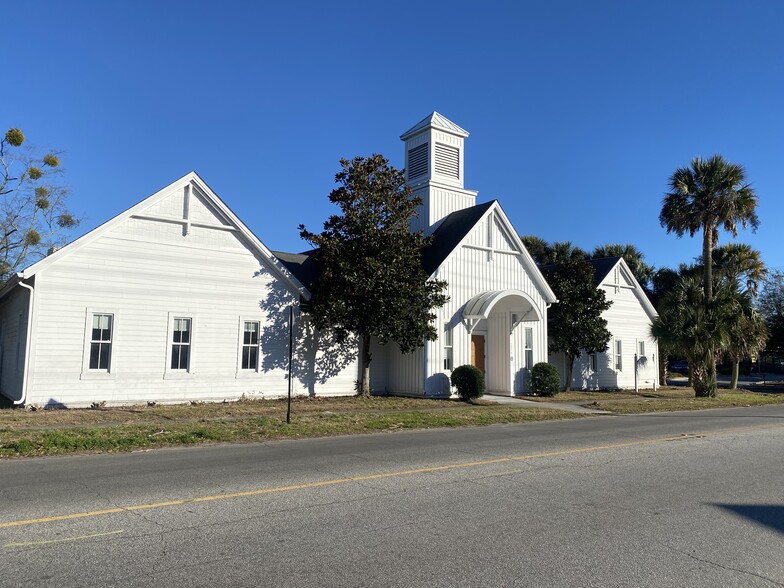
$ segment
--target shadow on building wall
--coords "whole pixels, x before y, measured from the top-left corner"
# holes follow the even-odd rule
[[[309,396],[316,396],[316,385],[323,385],[331,378],[335,377],[357,358],[357,340],[352,337],[340,343],[331,331],[317,331],[313,326],[307,314],[300,314],[296,299],[289,290],[283,287],[277,279],[272,279],[268,282],[266,296],[259,302],[266,319],[261,328],[260,341],[262,355],[261,368],[265,373],[280,369],[288,375],[289,362],[290,308],[294,304],[294,323],[293,327],[294,343],[291,371],[294,380],[307,390]],[[268,275],[267,270],[257,271],[257,276]]]

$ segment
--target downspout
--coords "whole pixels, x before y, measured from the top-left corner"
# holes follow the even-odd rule
[[[30,291],[29,300],[27,322],[25,350],[25,366],[23,371],[22,390],[21,398],[17,401],[13,401],[13,405],[23,405],[26,401],[27,391],[27,387],[29,379],[30,354],[32,331],[32,322],[33,304],[35,291],[32,285],[25,283],[20,277],[19,285]]]

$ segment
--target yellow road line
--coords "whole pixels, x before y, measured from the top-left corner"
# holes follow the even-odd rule
[[[636,441],[525,455],[459,463],[361,476],[340,478],[315,482],[206,496],[135,505],[31,519],[0,522],[0,528],[4,528],[77,519],[181,505],[231,499],[323,487],[362,481],[366,481],[417,474],[469,468],[519,461],[578,454],[610,449],[624,448],[682,440],[704,438],[709,434],[687,434]],[[728,429],[710,433],[711,436],[776,427],[780,425],[760,425]]]
[[[18,543],[8,543],[2,547],[11,548],[33,546],[37,546],[53,544],[88,539],[113,535],[124,533],[124,530],[117,530],[115,531],[78,536],[52,540],[37,541]]]

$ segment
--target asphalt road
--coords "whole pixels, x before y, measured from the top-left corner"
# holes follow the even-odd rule
[[[0,586],[363,586],[649,586],[784,586],[784,405],[637,416],[592,417],[580,420],[169,450],[127,454],[1,461],[0,466]]]

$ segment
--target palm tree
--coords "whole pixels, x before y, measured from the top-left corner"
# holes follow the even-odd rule
[[[666,194],[659,218],[661,224],[669,233],[674,232],[680,237],[687,233],[692,236],[701,231],[703,239],[702,247],[704,304],[707,308],[713,301],[713,251],[717,244],[720,227],[737,236],[738,225],[757,229],[759,222],[756,212],[758,200],[757,195],[746,180],[745,169],[740,165],[728,162],[719,154],[706,159],[697,156],[691,162],[691,166],[677,169],[669,179],[670,192]],[[715,374],[715,353],[705,354],[705,360],[710,364],[704,366],[706,372]],[[716,394],[714,388],[711,395]]]
[[[732,243],[715,248],[713,255],[713,261],[714,267],[717,272],[730,278],[740,281],[745,281],[745,288],[752,297],[756,296],[760,285],[766,278],[768,271],[761,259],[761,255],[759,251],[744,243]]]
[[[538,265],[547,265],[549,263],[549,255],[550,245],[543,239],[535,235],[521,235],[520,238],[529,253]]]
[[[733,389],[737,387],[740,361],[746,357],[755,354],[764,347],[768,332],[764,321],[754,310],[752,302],[758,292],[760,284],[765,281],[768,271],[761,259],[761,253],[747,244],[733,243],[717,247],[713,254],[714,269],[717,274],[725,277],[735,283],[740,302],[739,315],[732,331],[732,340],[727,355],[732,362],[732,380],[730,385]]]
[[[665,348],[685,356],[689,362],[692,381],[696,396],[715,396],[717,387],[715,364],[715,353],[728,350],[732,339],[732,331],[739,315],[737,289],[731,281],[724,278],[717,281],[714,299],[710,302],[705,301],[705,292],[699,276],[688,274],[679,278],[673,287],[661,300],[658,318],[653,321],[652,333]]]
[[[574,245],[569,241],[563,241],[561,242],[554,242],[550,250],[551,263],[562,263],[568,261],[587,260],[589,257],[586,251]]]
[[[740,361],[746,357],[759,352],[764,348],[768,335],[768,331],[764,319],[753,307],[751,294],[747,291],[738,291],[736,286],[737,302],[735,306],[733,319],[729,325],[730,339],[726,354],[732,362],[732,373],[730,385],[730,389],[737,389]]]

